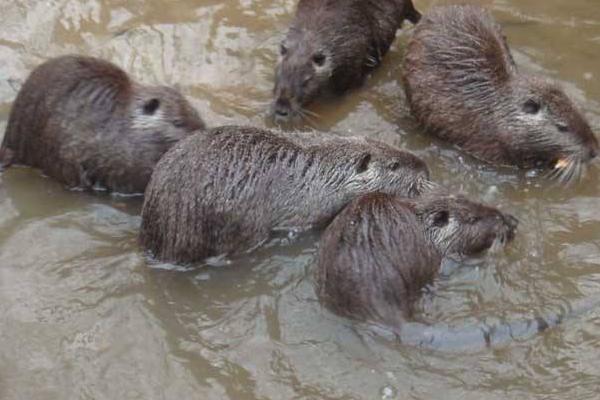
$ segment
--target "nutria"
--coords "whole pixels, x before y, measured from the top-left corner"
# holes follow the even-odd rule
[[[273,230],[318,228],[329,222],[345,205],[358,195],[373,191],[379,191],[411,197],[418,195],[430,185],[428,179],[429,173],[425,163],[414,155],[377,141],[360,137],[341,137],[312,133],[282,133],[247,127],[230,126],[217,128],[192,136],[173,147],[159,162],[147,188],[142,213],[141,244],[162,262],[189,263],[220,255],[242,252],[265,241]]]
[[[579,177],[583,165],[597,155],[598,143],[587,122],[561,88],[546,79],[519,72],[515,64],[502,31],[489,12],[480,6],[435,6],[418,25],[406,49],[404,80],[408,100],[413,114],[428,132],[461,148],[471,154],[490,163],[527,168],[548,169],[562,180],[567,181]]]
[[[304,117],[307,112],[304,107],[321,94],[329,93],[338,95],[349,89],[360,85],[369,71],[378,66],[394,39],[405,18],[415,24],[419,21],[421,15],[414,7],[411,0],[349,0],[345,1],[325,0],[299,0],[296,13],[288,32],[280,47],[280,58],[276,71],[274,94],[275,99],[272,105],[272,113],[277,121],[283,122],[300,117]]]
[[[33,71],[21,89],[12,108],[5,136],[0,151],[0,163],[4,166],[14,163],[40,168],[45,174],[73,187],[85,189],[103,189],[124,193],[143,193],[154,166],[161,156],[175,143],[195,130],[204,128],[204,123],[198,114],[180,93],[171,88],[163,86],[145,86],[132,81],[123,70],[108,62],[97,58],[72,55],[53,59],[44,63]]]
[[[320,242],[316,274],[317,294],[324,305],[337,314],[355,319],[388,325],[399,328],[405,319],[411,317],[413,303],[420,295],[425,286],[432,283],[438,274],[443,256],[466,256],[478,254],[495,246],[500,247],[512,240],[517,226],[517,219],[492,208],[469,200],[464,197],[438,193],[434,191],[414,200],[405,199],[389,194],[371,193],[354,200],[337,216],[325,231]]]
[[[567,319],[597,308],[600,303],[599,298],[589,298],[575,303],[570,308],[548,313],[544,316],[495,324],[466,325],[458,328],[437,324],[429,325],[414,321],[414,303],[438,275],[441,260],[445,257],[472,256],[492,248],[499,248],[513,240],[518,222],[514,217],[460,196],[449,195],[441,191],[431,191],[415,199],[406,199],[382,193],[371,193],[357,198],[338,214],[323,234],[319,246],[315,276],[316,292],[321,304],[336,314],[392,332],[402,343],[436,349],[453,350],[474,350],[530,336],[561,324]]]

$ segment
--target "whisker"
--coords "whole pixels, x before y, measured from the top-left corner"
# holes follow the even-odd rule
[[[321,117],[321,115],[317,113],[307,109],[305,109],[303,107],[302,112],[315,118],[320,119]]]
[[[573,154],[565,158],[554,167],[546,176],[548,179],[555,180],[564,185],[577,181],[581,178],[583,168],[583,164],[581,160],[577,155]]]
[[[316,129],[318,125],[316,121],[308,115],[306,114],[306,110],[304,109],[299,109],[297,112],[303,122],[306,122],[311,128]]]

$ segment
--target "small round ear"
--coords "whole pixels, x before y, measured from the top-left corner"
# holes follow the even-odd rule
[[[438,211],[433,214],[432,218],[432,222],[433,226],[439,227],[443,227],[447,225],[449,221],[449,215],[448,211],[444,210],[440,211]]]
[[[371,160],[371,156],[369,153],[365,153],[359,157],[358,161],[356,165],[356,171],[357,173],[361,173],[365,172],[368,168]]]
[[[153,115],[160,106],[160,100],[156,98],[155,98],[148,100],[143,106],[143,113],[146,115]]]

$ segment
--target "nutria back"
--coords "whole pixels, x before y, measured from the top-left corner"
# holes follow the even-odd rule
[[[411,314],[413,302],[418,299],[424,287],[433,282],[441,262],[441,255],[434,247],[426,236],[422,225],[415,215],[412,205],[397,197],[379,193],[374,193],[360,197],[343,210],[326,229],[320,241],[315,279],[317,294],[322,304],[336,314],[358,320],[375,322],[398,327]]]
[[[25,82],[12,107],[6,132],[0,151],[1,164],[17,163],[40,168],[45,174],[73,187],[86,189],[97,188],[126,193],[143,193],[154,166],[160,157],[175,143],[195,130],[205,128],[202,119],[182,95],[172,88],[161,86],[145,86],[132,81],[123,70],[108,62],[97,58],[78,56],[65,56],[48,61],[34,70]]]
[[[461,196],[435,191],[413,199],[407,199],[388,194],[372,193],[360,197],[351,202],[333,221],[325,231],[320,241],[315,276],[316,292],[323,305],[338,315],[389,327],[395,330],[400,328],[404,321],[411,317],[413,304],[419,297],[426,286],[432,283],[438,275],[442,258],[448,256],[470,256],[478,254],[496,246],[504,246],[514,238],[517,222],[515,218],[496,209]]]
[[[242,252],[268,239],[272,231],[278,229],[296,229],[301,230],[322,226],[330,221],[346,204],[359,195],[373,191],[379,191],[411,197],[418,195],[429,185],[427,167],[423,161],[411,154],[380,142],[364,138],[350,138],[314,133],[280,133],[255,128],[230,126],[214,129],[194,135],[178,144],[165,155],[158,164],[147,189],[142,213],[141,244],[160,260],[181,263],[200,261],[208,257]]]
[[[278,121],[288,121],[292,119],[301,118],[305,115],[304,107],[320,95],[328,93],[339,94],[362,83],[366,74],[380,63],[394,39],[405,18],[415,24],[420,20],[420,14],[414,7],[411,0],[299,0],[297,11],[285,38],[280,45],[280,57],[276,70],[274,94],[272,109],[273,114]]]
[[[406,92],[413,114],[426,130],[438,137],[456,145],[475,156],[491,163],[529,168],[557,168],[564,179],[570,179],[579,175],[583,164],[597,155],[598,143],[586,120],[560,88],[548,80],[520,72],[514,62],[502,30],[488,11],[476,6],[446,6],[432,8],[417,27],[406,51],[404,77]]]

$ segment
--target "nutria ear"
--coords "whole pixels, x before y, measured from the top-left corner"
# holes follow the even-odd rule
[[[14,157],[14,152],[11,150],[7,148],[3,147],[4,148],[0,148],[0,171],[5,168],[11,165]]]
[[[153,115],[160,106],[160,100],[156,98],[153,98],[146,102],[143,106],[143,111],[145,115]]]

